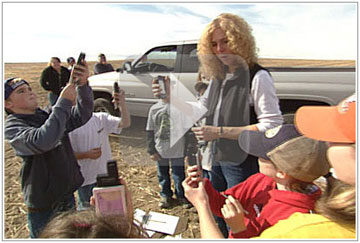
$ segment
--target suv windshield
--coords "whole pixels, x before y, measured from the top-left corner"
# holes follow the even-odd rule
[[[173,71],[175,66],[177,53],[177,47],[175,46],[162,46],[164,47],[159,47],[151,50],[142,57],[135,65],[135,70],[139,72],[162,72]]]

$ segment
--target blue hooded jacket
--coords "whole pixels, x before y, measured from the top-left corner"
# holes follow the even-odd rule
[[[69,140],[68,133],[84,124],[91,118],[93,107],[93,96],[91,88],[87,85],[76,88],[78,93],[76,106],[72,106],[72,101],[60,97],[50,114],[40,109],[36,110],[35,114],[11,114],[7,117],[5,127],[5,137],[14,149],[17,155],[23,159],[20,173],[22,190],[25,202],[28,208],[46,209],[50,209],[56,206],[56,203],[60,202],[68,197],[82,185],[83,179]]]

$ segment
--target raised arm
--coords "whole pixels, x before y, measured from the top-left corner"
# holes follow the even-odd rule
[[[64,135],[66,128],[66,124],[71,114],[72,100],[76,96],[75,85],[70,84],[65,87],[60,96],[50,115],[44,111],[38,109],[35,115],[26,120],[29,122],[24,122],[24,120],[17,118],[25,115],[12,114],[8,117],[5,128],[5,137],[15,149],[17,151],[17,155],[24,156],[43,153],[55,148],[59,144],[61,139]]]
[[[226,198],[212,186],[211,182],[206,178],[202,178],[200,177],[200,173],[197,165],[193,165],[188,167],[187,172],[188,177],[192,179],[190,180],[195,184],[201,182],[203,183],[203,186],[206,194],[207,194],[210,199],[208,203],[210,208],[212,212],[213,213],[219,217],[223,217],[221,210],[221,209],[225,203]]]
[[[69,119],[66,127],[68,132],[69,132],[83,125],[91,118],[93,110],[93,93],[91,88],[88,84],[88,80],[89,73],[88,66],[84,60],[84,65],[75,65],[72,75],[74,80],[78,80],[77,93],[76,104],[71,111],[71,115]]]
[[[120,110],[121,114],[121,120],[119,124],[119,128],[126,128],[130,126],[131,124],[131,117],[126,105],[125,96],[125,91],[121,89],[119,93],[115,93],[114,91],[113,95],[114,99],[113,98],[113,103],[117,105],[117,106]]]
[[[200,226],[201,238],[206,239],[220,239],[224,238],[216,223],[214,219],[210,208],[208,196],[205,190],[204,185],[202,181],[198,182],[192,181],[191,177],[187,177],[182,183],[185,193],[186,198],[193,204],[196,209],[198,213]]]

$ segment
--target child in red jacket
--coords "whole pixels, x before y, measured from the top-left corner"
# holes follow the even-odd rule
[[[211,211],[216,215],[224,218],[230,229],[229,238],[248,238],[260,235],[260,233],[280,220],[285,219],[295,212],[312,213],[316,201],[321,194],[321,190],[312,181],[328,173],[329,165],[326,159],[326,153],[327,145],[323,142],[313,140],[303,136],[297,131],[294,125],[284,125],[269,130],[265,132],[245,131],[241,133],[238,140],[241,148],[249,154],[259,157],[260,172],[250,177],[245,181],[220,193],[213,188],[209,180],[205,179],[205,188],[208,195]],[[198,180],[197,166],[188,168],[188,173],[194,180]]]

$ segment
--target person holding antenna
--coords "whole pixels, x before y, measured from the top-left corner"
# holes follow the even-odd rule
[[[264,132],[269,129],[283,124],[283,119],[271,74],[267,69],[258,64],[258,51],[251,26],[242,17],[229,13],[222,13],[210,22],[205,28],[200,38],[197,48],[201,74],[210,81],[209,86],[198,102],[186,103],[192,107],[183,110],[197,114],[202,113],[202,107],[207,107],[206,124],[200,127],[193,127],[192,129],[198,140],[211,142],[211,167],[209,173],[210,180],[216,191],[223,191],[236,185],[259,171],[257,158],[243,151],[237,144],[237,138],[242,131],[248,130]],[[218,225],[225,236],[228,234],[227,226],[221,218],[217,218]],[[159,93],[159,88],[153,84],[153,92],[155,96]]]
[[[4,104],[7,115],[4,132],[5,138],[15,150],[17,156],[22,158],[22,166],[20,175],[22,192],[27,208],[27,219],[31,238],[37,238],[52,216],[59,212],[74,209],[75,203],[73,192],[80,187],[84,180],[82,176],[69,140],[68,133],[84,124],[90,119],[93,108],[93,97],[92,90],[88,83],[89,70],[85,61],[80,65],[76,65],[72,74],[78,85],[69,82],[62,90],[59,95],[58,100],[52,108],[50,114],[38,107],[37,97],[26,80],[19,78],[10,78],[4,82],[5,98]]]
[[[120,89],[118,91],[114,88],[113,98],[114,96],[113,102],[116,109],[121,113],[121,117],[114,116],[104,112],[94,112],[90,120],[83,126],[75,130],[69,134],[70,140],[77,159],[80,166],[81,172],[84,178],[84,182],[78,190],[78,210],[82,210],[89,207],[89,202],[92,195],[92,191],[96,184],[96,175],[106,173],[106,162],[112,158],[111,149],[108,136],[112,133],[120,134],[123,128],[128,128],[131,124],[131,118],[125,102],[125,91]]]
[[[321,190],[313,181],[322,176],[327,176],[330,166],[326,158],[327,143],[302,136],[292,124],[286,124],[263,132],[253,131],[243,131],[239,136],[239,145],[242,149],[250,154],[258,157],[260,172],[250,177],[243,182],[221,193],[215,190],[208,179],[200,179],[197,166],[187,168],[189,176],[183,183],[186,197],[192,202],[200,214],[203,209],[208,207],[214,214],[225,219],[230,228],[229,238],[249,238],[258,236],[265,230],[275,224],[280,220],[287,218],[295,212],[308,213],[313,213],[315,209],[315,201],[321,197]],[[201,199],[198,187],[204,188],[207,200]]]

